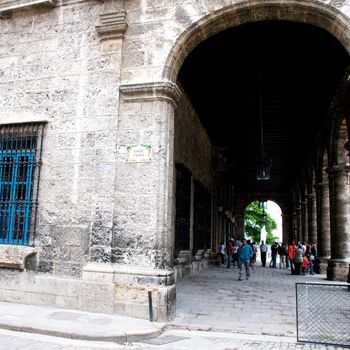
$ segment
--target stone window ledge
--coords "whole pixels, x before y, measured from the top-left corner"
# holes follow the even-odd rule
[[[42,5],[49,6],[54,6],[56,2],[56,0],[6,0],[8,1],[3,1],[0,5],[0,15],[5,13],[22,9],[34,6]]]
[[[23,270],[25,269],[26,261],[29,257],[37,254],[37,250],[35,248],[26,246],[4,245],[0,244],[0,268],[9,268]]]

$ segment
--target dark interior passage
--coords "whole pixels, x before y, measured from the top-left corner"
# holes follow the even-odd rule
[[[187,94],[214,145],[223,148],[231,166],[230,178],[237,192],[286,192],[291,188],[315,142],[315,137],[324,124],[331,101],[349,63],[349,55],[336,39],[325,31],[310,25],[279,21],[267,21],[246,24],[222,32],[208,39],[196,47],[186,59],[179,74],[179,80]],[[261,115],[263,122],[265,156],[272,160],[272,172],[270,181],[256,181],[256,164],[260,161],[261,149]]]

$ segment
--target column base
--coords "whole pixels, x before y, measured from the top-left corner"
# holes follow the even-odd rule
[[[192,275],[195,273],[207,268],[209,263],[209,255],[208,251],[202,250],[198,250],[195,256],[192,256],[191,251],[180,251],[175,261],[175,267],[174,265],[175,273],[175,281],[184,277],[188,275]]]
[[[319,261],[319,269],[320,274],[326,274],[327,272],[328,264],[328,260],[329,262],[330,257],[326,258],[328,257],[320,257],[316,259]]]
[[[350,283],[350,263],[338,260],[333,260],[333,259],[328,261],[327,274],[327,280],[336,281],[341,281]]]
[[[174,260],[175,277],[175,281],[184,277],[184,276],[191,275],[192,271],[192,254],[190,250],[186,250],[185,252],[184,250],[179,252],[177,257]]]
[[[113,266],[108,266],[101,264],[89,264],[84,267],[83,271],[81,284],[82,289],[79,296],[79,308],[88,311],[96,311],[100,303],[104,304],[108,301],[110,313],[118,313],[141,318],[149,318],[149,308],[148,291],[152,292],[153,316],[155,321],[166,321],[171,319],[175,314],[176,288],[175,289],[174,269],[164,270],[150,269],[126,266],[125,267]]]

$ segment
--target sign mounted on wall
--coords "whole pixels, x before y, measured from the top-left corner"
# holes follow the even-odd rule
[[[126,161],[129,162],[150,162],[152,159],[152,145],[148,144],[139,144],[137,145],[127,145],[126,148]]]

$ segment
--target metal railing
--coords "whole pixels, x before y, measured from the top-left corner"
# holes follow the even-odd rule
[[[337,345],[350,347],[350,284],[306,283],[296,283],[296,310],[297,332],[297,342],[317,343],[328,345]]]

